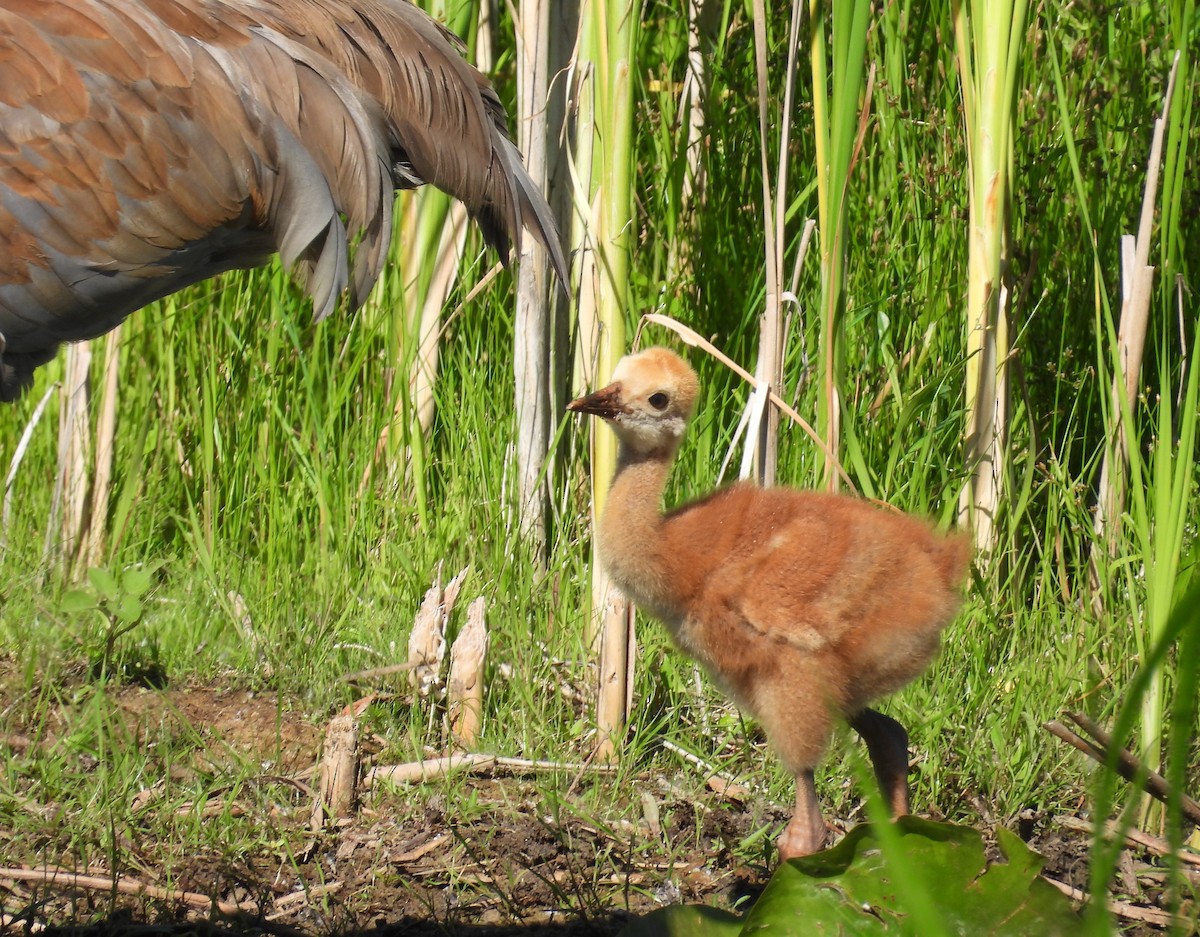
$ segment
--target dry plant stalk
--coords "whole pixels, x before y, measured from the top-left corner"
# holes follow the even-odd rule
[[[614,773],[616,768],[612,766],[503,757],[484,753],[458,753],[450,755],[397,765],[378,766],[366,771],[363,780],[364,787],[370,788],[379,782],[409,783],[426,781],[458,771],[466,771],[471,774],[530,775],[544,772],[559,773],[581,773],[586,771],[607,774]]]
[[[332,718],[326,730],[318,777],[318,789],[313,805],[310,827],[316,832],[323,828],[326,817],[339,818],[349,816],[355,805],[360,756],[358,726],[353,716],[346,714],[341,714]]]
[[[705,153],[706,126],[704,106],[709,94],[711,79],[710,59],[713,53],[713,37],[720,27],[720,5],[711,0],[687,0],[688,32],[687,69],[680,97],[680,108],[687,113],[687,128],[685,148],[686,163],[680,193],[680,206],[685,215],[685,225],[693,226],[706,200]],[[672,239],[668,249],[666,282],[678,282],[694,276],[691,253],[695,242],[691,236]]]
[[[766,293],[764,308],[759,320],[760,334],[755,379],[777,389],[783,386],[783,320],[781,307],[783,255],[786,233],[787,178],[790,128],[800,13],[799,2],[793,1],[789,32],[788,60],[785,75],[783,115],[776,176],[772,187],[768,141],[770,127],[766,13],[764,0],[755,0],[753,11],[756,75],[758,95],[760,156],[762,173],[762,197]],[[764,408],[758,426],[752,427],[746,446],[753,451],[754,477],[762,486],[774,485],[777,467],[779,413],[772,408]]]
[[[440,584],[440,573],[426,594],[415,619],[408,645],[408,663],[412,669],[409,677],[410,683],[423,698],[442,688],[443,682],[441,671],[446,649],[445,628],[469,568],[464,569],[449,582],[443,590]]]
[[[482,722],[484,687],[484,671],[489,640],[485,618],[486,603],[484,597],[478,597],[468,606],[466,622],[451,648],[448,688],[447,720],[450,737],[453,743],[463,748],[471,748],[477,740]]]
[[[517,274],[516,327],[514,331],[514,365],[517,435],[516,457],[518,526],[522,536],[534,543],[534,553],[542,563],[546,542],[545,531],[548,490],[542,471],[550,449],[554,416],[551,409],[550,300],[547,255],[529,239],[523,240]],[[517,22],[518,119],[517,123],[518,147],[525,158],[527,170],[539,188],[545,188],[548,165],[548,104],[550,57],[550,0],[520,0]]]
[[[760,385],[759,380],[744,369],[692,329],[669,316],[657,313],[643,314],[643,320],[665,327],[675,333],[686,345],[699,348],[731,370],[756,390]],[[767,398],[783,413],[789,417],[820,448],[850,492],[857,492],[856,487],[835,453],[811,425],[771,388],[767,387]]]
[[[619,760],[618,745],[631,704],[633,659],[637,649],[633,634],[634,606],[615,588],[606,572],[598,577],[594,571],[594,606],[601,614],[601,626],[599,646],[599,682],[597,698],[597,725],[600,736],[594,758],[601,764],[612,764]]]
[[[90,498],[87,526],[84,532],[83,555],[85,565],[89,567],[103,564],[107,531],[107,508],[111,484],[114,453],[119,371],[119,350],[123,326],[119,325],[105,337],[101,384],[101,399],[95,439],[94,478]]]
[[[227,590],[226,596],[230,613],[233,621],[244,641],[252,650],[258,661],[258,668],[264,675],[272,675],[273,668],[268,657],[263,653],[262,642],[254,627],[254,622],[248,606],[243,595],[234,590]]]
[[[68,889],[83,889],[91,891],[117,893],[154,899],[160,901],[183,904],[196,911],[209,912],[215,909],[222,915],[258,914],[259,906],[252,902],[229,902],[216,900],[207,895],[159,887],[130,877],[115,877],[111,874],[91,875],[59,869],[40,869],[0,868],[0,881],[20,881]]]
[[[1154,269],[1149,260],[1165,128],[1169,115],[1178,66],[1178,55],[1169,76],[1160,117],[1155,120],[1137,236],[1125,235],[1121,237],[1122,303],[1116,352],[1121,369],[1113,375],[1111,406],[1117,432],[1110,437],[1102,465],[1094,523],[1096,537],[1089,561],[1093,611],[1099,615],[1103,610],[1104,599],[1097,554],[1098,544],[1103,544],[1109,557],[1115,556],[1119,547],[1119,519],[1125,507],[1128,463],[1128,443],[1123,413],[1132,411],[1136,403],[1152,290]]]
[[[63,569],[70,575],[75,564],[86,522],[88,483],[88,464],[90,457],[88,373],[91,359],[90,342],[68,344],[65,357],[64,378],[60,399],[60,420],[58,462],[50,519],[47,528],[44,556],[48,562],[54,556],[61,561]],[[58,529],[58,542],[54,540],[56,525]]]

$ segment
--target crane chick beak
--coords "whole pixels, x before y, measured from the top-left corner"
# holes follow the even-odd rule
[[[604,388],[593,393],[576,399],[567,405],[567,410],[598,416],[602,418],[611,420],[624,413],[628,413],[628,408],[621,401],[621,383],[613,383]]]

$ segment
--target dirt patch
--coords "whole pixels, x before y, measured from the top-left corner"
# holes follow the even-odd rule
[[[287,774],[301,772],[311,767],[319,752],[321,741],[321,729],[298,713],[287,708],[273,694],[257,694],[244,690],[192,686],[165,690],[125,687],[116,694],[115,702],[130,718],[130,728],[140,737],[150,737],[163,729],[173,734],[194,732],[197,746],[208,750],[216,766],[239,757],[259,762],[263,770]]]

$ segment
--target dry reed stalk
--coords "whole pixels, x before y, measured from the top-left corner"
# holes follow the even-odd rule
[[[705,105],[709,91],[711,74],[708,65],[713,33],[719,26],[712,21],[720,14],[719,5],[712,0],[687,0],[688,38],[687,69],[681,94],[681,110],[686,114],[685,167],[680,193],[680,208],[685,214],[684,224],[691,228],[690,221],[696,217],[697,209],[704,204],[706,195],[705,163],[704,159],[706,130]],[[694,241],[692,235],[673,238],[668,247],[666,282],[671,283],[691,277],[691,251]]]
[[[449,674],[447,685],[447,720],[450,737],[453,743],[464,749],[475,746],[482,724],[485,664],[489,641],[485,617],[486,603],[484,598],[478,597],[468,606],[465,624],[451,647]]]
[[[517,437],[516,454],[517,479],[516,486],[517,522],[521,536],[531,542],[539,562],[544,562],[546,543],[546,515],[549,493],[542,476],[556,415],[551,412],[550,318],[549,274],[546,253],[529,238],[523,240],[517,279],[516,319],[514,333],[514,369]],[[520,0],[517,22],[517,139],[529,174],[540,189],[546,189],[548,137],[547,102],[549,88],[550,0]]]
[[[95,435],[94,479],[90,496],[90,507],[83,551],[85,566],[99,566],[103,563],[107,530],[107,508],[111,483],[114,454],[119,372],[119,350],[123,325],[119,325],[105,337],[100,406]]]
[[[326,730],[321,760],[318,771],[318,789],[314,798],[311,817],[311,829],[320,832],[327,818],[342,818],[350,815],[356,802],[360,757],[358,723],[350,714],[340,714],[330,720]]]
[[[728,368],[753,387],[757,388],[759,383],[757,379],[692,329],[669,316],[657,313],[648,313],[643,316],[644,320],[660,325],[673,331],[687,344],[701,349]],[[814,428],[773,390],[768,389],[767,397],[781,412],[789,417],[820,448],[851,492],[856,492],[856,487],[836,455],[827,445]]]
[[[58,461],[50,518],[47,526],[44,556],[49,566],[52,558],[56,557],[68,578],[77,574],[76,565],[86,520],[90,447],[88,374],[92,355],[89,341],[69,344],[65,355],[64,378],[60,393],[60,413]]]
[[[763,312],[760,317],[760,333],[756,380],[776,390],[782,386],[783,346],[782,310],[781,306],[783,257],[787,195],[788,140],[791,123],[791,108],[800,17],[799,0],[793,0],[789,37],[788,61],[785,78],[782,136],[777,161],[775,181],[772,188],[768,140],[771,123],[768,107],[770,92],[768,77],[766,12],[764,0],[754,0],[753,11],[759,122],[760,157],[762,166],[762,196],[766,295]],[[753,427],[747,442],[754,450],[754,476],[761,485],[774,485],[777,470],[779,414],[774,408],[763,407],[757,426]]]
[[[445,629],[463,582],[470,567],[462,569],[443,589],[440,583],[440,571],[426,594],[414,621],[408,644],[408,665],[411,669],[409,680],[420,696],[427,697],[442,687],[443,680],[441,671],[446,649]]]
[[[633,637],[634,607],[611,583],[606,573],[598,576],[593,573],[593,588],[604,590],[593,596],[594,608],[599,609],[601,617],[601,630],[599,636],[599,683],[597,695],[597,725],[599,736],[595,757],[600,764],[610,764],[618,760],[619,750],[618,745],[631,705],[633,659],[636,647]]]
[[[574,221],[572,246],[596,253],[581,266],[579,327],[585,363],[595,363],[595,387],[606,381],[626,349],[625,319],[630,299],[628,274],[636,219],[633,199],[636,171],[636,147],[633,140],[633,60],[641,14],[640,0],[587,0],[581,3],[578,53],[572,74],[577,138],[573,165]],[[611,586],[597,555],[593,536],[592,613],[589,618],[600,644],[599,653],[603,673],[597,703],[597,724],[601,739],[598,758],[615,759],[627,712],[630,647],[627,605]],[[592,515],[594,531],[602,512],[616,464],[616,438],[607,426],[591,432]]]
[[[1171,69],[1160,117],[1155,120],[1137,236],[1124,235],[1121,240],[1122,257],[1122,303],[1117,344],[1118,372],[1113,375],[1110,408],[1117,432],[1109,436],[1102,465],[1094,523],[1095,539],[1088,558],[1093,610],[1099,615],[1105,606],[1099,567],[1098,549],[1104,549],[1110,558],[1115,556],[1120,545],[1118,521],[1124,509],[1127,491],[1128,443],[1124,414],[1132,413],[1138,397],[1138,387],[1148,322],[1154,271],[1149,259],[1164,135],[1175,84],[1178,65],[1178,55]]]

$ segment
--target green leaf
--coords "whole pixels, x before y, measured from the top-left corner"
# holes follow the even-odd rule
[[[64,593],[61,600],[61,609],[67,613],[76,613],[94,610],[98,607],[95,598],[85,590],[75,589]]]
[[[87,575],[90,582],[100,596],[109,602],[116,602],[120,591],[117,579],[110,571],[100,568],[93,568],[88,570]]]
[[[733,913],[705,906],[691,905],[675,905],[656,910],[642,918],[634,920],[620,932],[620,937],[734,937],[743,933],[743,920]]]
[[[123,594],[116,608],[116,616],[122,623],[132,624],[138,621],[143,613],[143,606],[141,602],[134,594]]]
[[[1079,933],[1081,922],[1064,896],[1038,877],[1043,860],[1013,834],[1002,829],[996,833],[1005,862],[988,865],[983,837],[974,829],[904,816],[893,826],[895,844],[883,849],[870,824],[856,826],[835,848],[781,864],[758,900],[735,931],[733,916],[710,908],[665,908],[629,926],[624,933],[630,937],[671,937],[678,934],[784,937],[791,935],[854,935],[917,934],[916,920],[908,909],[920,897],[932,908],[947,934],[999,937],[1049,937]],[[899,887],[892,870],[900,862],[910,872],[917,870],[925,895],[915,896]],[[684,911],[709,911],[722,929],[706,930],[708,916],[687,917]]]
[[[122,591],[127,595],[139,598],[148,592],[153,583],[154,571],[148,568],[128,568],[123,574],[121,583]]]

